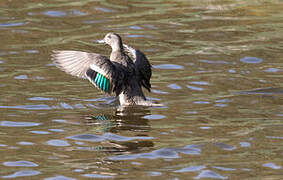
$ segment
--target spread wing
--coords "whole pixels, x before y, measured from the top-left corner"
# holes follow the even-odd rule
[[[135,49],[129,46],[124,44],[125,51],[131,56],[133,57],[134,62],[136,70],[140,83],[150,92],[151,85],[150,83],[150,79],[152,74],[151,65],[144,53],[137,49]]]
[[[121,87],[120,83],[124,77],[123,72],[118,69],[107,57],[94,53],[90,53],[78,51],[53,51],[52,57],[52,61],[54,62],[57,67],[69,74],[77,77],[87,79],[97,88],[109,94],[113,92],[119,93]]]

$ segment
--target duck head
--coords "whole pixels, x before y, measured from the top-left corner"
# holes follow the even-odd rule
[[[103,40],[99,40],[96,42],[101,43],[103,43],[108,45],[111,46],[113,52],[114,51],[115,51],[123,49],[122,39],[121,38],[118,34],[114,33],[109,33],[107,34],[106,34]]]

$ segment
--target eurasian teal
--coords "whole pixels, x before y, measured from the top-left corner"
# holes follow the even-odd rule
[[[53,61],[57,67],[69,74],[77,77],[87,79],[97,88],[108,94],[114,94],[119,97],[119,101],[122,106],[134,105],[153,106],[157,105],[146,99],[146,98],[142,90],[142,86],[150,91],[151,87],[150,80],[152,73],[150,64],[145,54],[140,51],[122,43],[121,37],[115,33],[108,33],[103,40],[97,41],[111,46],[112,50],[109,60],[106,56],[98,54],[79,51],[53,51],[52,58]],[[133,60],[128,56],[128,55],[132,56]]]

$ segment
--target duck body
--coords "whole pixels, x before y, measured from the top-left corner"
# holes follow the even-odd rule
[[[151,66],[145,55],[140,51],[126,45],[123,45],[121,38],[118,34],[112,33],[108,33],[101,42],[110,45],[112,49],[109,60],[107,57],[94,53],[90,53],[78,51],[53,51],[52,59],[56,66],[67,73],[82,78],[87,79],[97,88],[108,94],[115,94],[119,99],[120,105],[125,106],[136,105],[151,106],[155,104],[148,100],[147,100],[142,90],[142,86],[146,88],[149,92],[151,87],[150,81],[151,75]],[[127,55],[129,54],[134,57],[134,61]]]
[[[133,62],[126,53],[125,53],[123,48],[120,49],[112,52],[110,56],[110,61],[112,61],[116,68],[122,70],[121,74],[123,74],[120,81],[121,86],[120,84],[119,90],[118,88],[115,95],[119,97],[120,104],[123,105],[136,105],[147,104],[147,103],[146,99],[142,90],[141,81],[140,83],[138,75],[137,73],[135,64]]]

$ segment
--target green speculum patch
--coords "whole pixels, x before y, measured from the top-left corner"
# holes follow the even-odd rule
[[[97,73],[96,77],[94,81],[95,84],[102,90],[108,93],[110,93],[110,83],[109,79],[102,75],[103,74]]]
[[[86,74],[87,74],[88,78],[89,76],[91,80],[92,80],[95,85],[103,91],[110,94],[110,80],[106,77],[100,73],[97,72],[91,69],[89,69]]]

